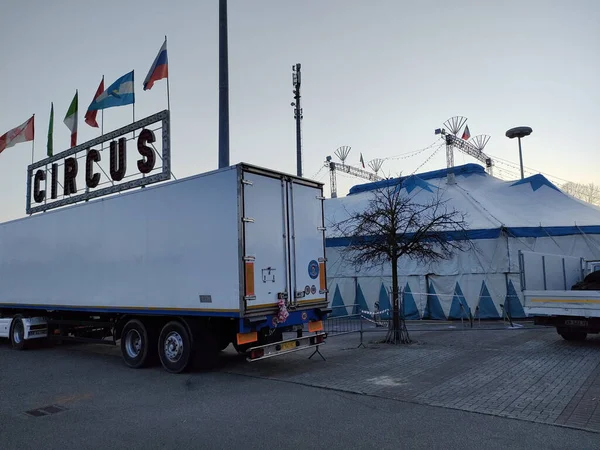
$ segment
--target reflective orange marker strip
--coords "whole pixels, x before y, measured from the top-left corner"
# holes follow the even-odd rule
[[[251,332],[247,333],[237,333],[237,344],[240,345],[256,342],[258,340],[257,336],[257,332]]]
[[[245,262],[245,279],[246,287],[245,292],[246,296],[255,296],[255,279],[254,266],[254,262]]]
[[[323,329],[323,325],[322,321],[312,321],[308,323],[308,326],[309,332],[322,331]]]
[[[324,262],[320,262],[319,264],[320,268],[320,290],[322,291],[326,289],[326,283],[325,268],[325,264]]]

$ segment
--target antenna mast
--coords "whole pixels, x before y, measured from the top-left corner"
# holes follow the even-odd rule
[[[293,93],[294,95],[294,100],[291,104],[294,108],[294,118],[296,121],[296,146],[297,168],[297,176],[302,177],[302,155],[301,132],[301,121],[303,117],[300,101],[301,71],[301,64],[298,63],[292,66],[292,78],[294,89]]]

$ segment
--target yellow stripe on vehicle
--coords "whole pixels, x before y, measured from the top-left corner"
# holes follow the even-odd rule
[[[535,303],[586,303],[595,304],[599,303],[600,305],[600,299],[542,299],[534,298],[536,299],[531,299],[530,302]]]

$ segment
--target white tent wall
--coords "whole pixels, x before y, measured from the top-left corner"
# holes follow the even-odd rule
[[[515,319],[524,317],[518,256],[519,250],[532,251],[593,259],[600,259],[600,237],[596,235],[591,236],[573,235],[536,238],[500,238],[493,240],[473,240],[475,246],[463,252],[458,252],[449,260],[430,265],[419,265],[413,261],[404,265],[405,257],[399,263],[399,287],[404,288],[408,284],[420,317],[439,319],[460,317],[461,311],[451,311],[454,296],[462,297],[468,307],[463,309],[477,318],[489,319],[502,317],[504,307]],[[391,289],[391,265],[386,264],[378,268],[364,269],[358,271],[345,260],[340,248],[327,248],[329,289],[333,293],[338,285],[344,305],[360,304],[363,310],[374,311],[375,302],[380,300],[381,285],[387,290]],[[435,309],[434,301],[439,301],[444,317],[433,313]],[[493,307],[488,303],[488,298],[492,301]]]

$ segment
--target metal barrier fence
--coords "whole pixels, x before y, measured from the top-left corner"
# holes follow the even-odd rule
[[[347,305],[331,307],[332,311],[324,322],[324,330],[329,337],[339,336],[354,333],[360,334],[360,346],[364,346],[363,341],[364,333],[382,332],[390,328],[393,321],[393,313],[388,310],[371,312],[360,310],[360,304]],[[500,305],[502,311],[501,320],[494,320],[493,323],[501,322],[504,326],[498,327],[482,326],[476,310],[475,316],[469,311],[465,310],[461,302],[460,307],[467,317],[459,320],[405,320],[406,325],[409,332],[430,331],[487,331],[508,329],[519,329],[525,327],[521,325],[516,325],[504,305]],[[403,292],[401,292],[399,309],[402,311]],[[430,325],[447,325],[442,328],[434,328]],[[426,324],[425,328],[417,326]],[[343,312],[339,315],[340,308]]]
[[[334,336],[358,332],[362,329],[362,313],[349,313],[349,307],[351,312],[352,311],[358,308],[358,303],[353,305],[349,305],[332,307],[332,313],[330,313],[328,318],[324,321],[324,330],[328,336]],[[343,308],[342,315],[334,314],[334,311],[339,314],[338,311]]]

